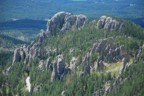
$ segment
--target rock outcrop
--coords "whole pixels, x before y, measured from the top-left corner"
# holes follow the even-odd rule
[[[102,61],[112,62],[116,62],[123,59],[123,58],[127,56],[128,53],[127,50],[124,45],[117,46],[115,43],[113,38],[105,38],[107,39],[102,39],[93,44],[93,47],[91,49],[91,53],[97,52],[100,53],[101,57],[100,55]],[[98,61],[100,61],[99,59]]]
[[[84,25],[87,19],[87,17],[83,15],[72,15],[71,13],[65,12],[59,12],[57,13],[48,21],[47,26],[47,32],[52,33],[52,34],[59,31],[64,31],[73,30],[73,28],[76,29],[81,29]]]
[[[20,49],[18,48],[19,49],[15,49],[13,59],[13,64],[20,61],[21,59],[20,53]]]
[[[64,62],[63,57],[62,55],[58,55],[56,59],[56,61],[53,65],[53,70],[51,76],[51,82],[55,81],[54,80],[63,78],[64,75],[66,70]]]
[[[28,64],[30,60],[35,58],[36,57],[44,57],[45,56],[44,52],[45,54],[45,50],[41,50],[38,48],[39,44],[35,42],[34,43],[30,43],[32,44],[27,46],[25,45],[24,45],[19,48],[15,49],[13,59],[12,65],[13,64],[17,62],[24,61],[25,64]]]
[[[46,57],[46,53],[47,53],[46,51],[42,49],[42,50],[37,47],[42,44],[44,43],[47,38],[49,34],[52,34],[59,31],[66,31],[74,29],[72,28],[77,29],[81,29],[84,25],[87,19],[87,17],[83,15],[72,15],[71,13],[65,12],[59,12],[57,13],[49,20],[47,25],[47,29],[46,31],[42,30],[41,31],[39,35],[38,36],[38,40],[34,42],[33,42],[28,46],[25,45],[19,48],[15,49],[13,59],[12,65],[13,64],[17,62],[19,62],[23,60],[25,64],[29,63],[30,59],[34,59],[36,57],[41,57],[39,58],[43,57],[42,58]]]
[[[103,16],[101,16],[97,23],[97,27],[100,28],[102,28],[106,30],[106,31],[110,31],[117,30],[122,28],[124,24],[116,20],[111,17]]]

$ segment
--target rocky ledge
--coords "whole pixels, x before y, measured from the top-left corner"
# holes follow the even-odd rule
[[[60,31],[60,32],[64,31],[63,32],[71,30],[80,29],[83,27],[87,19],[87,18],[86,16],[81,14],[82,15],[72,15],[71,13],[67,12],[59,12],[57,13],[48,21],[47,26],[47,32],[54,33]]]

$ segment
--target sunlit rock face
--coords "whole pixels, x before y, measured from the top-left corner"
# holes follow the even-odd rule
[[[53,33],[56,32],[61,31],[65,31],[63,32],[75,29],[81,29],[84,25],[87,19],[88,18],[84,15],[72,15],[72,14],[68,12],[62,12],[64,11],[56,13],[48,22],[47,25],[47,32]]]
[[[123,23],[116,20],[111,17],[103,16],[101,16],[97,23],[97,28],[102,28],[106,30],[107,31],[111,31],[120,29],[125,25]]]

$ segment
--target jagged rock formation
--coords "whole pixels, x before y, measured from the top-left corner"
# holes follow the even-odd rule
[[[83,15],[72,15],[71,13],[65,12],[59,12],[57,13],[48,21],[47,26],[47,32],[54,33],[54,32],[63,31],[67,31],[73,29],[71,28],[78,29],[79,29],[83,27],[87,19],[87,17]]]
[[[40,58],[45,57],[46,57],[46,50],[43,50],[38,48],[39,44],[40,43],[32,42],[31,45],[25,46],[27,45],[24,45],[19,48],[15,49],[13,59],[12,65],[13,64],[17,62],[24,61],[25,64],[28,64],[30,60],[35,58],[36,57],[42,57]]]
[[[114,41],[113,38],[109,38],[100,40],[96,43],[95,42],[91,50],[91,52],[95,52],[93,51],[101,53],[101,57],[97,59],[100,59],[96,61],[100,62],[102,60],[103,61],[114,62],[118,62],[116,61],[122,60],[122,58],[126,56],[128,54],[127,51],[127,50],[124,46],[124,45],[117,46]]]
[[[84,69],[82,73],[80,74],[84,75],[86,73],[90,73],[90,71],[95,70],[103,70],[106,65],[105,66],[105,62],[111,63],[120,61],[124,58],[126,58],[130,56],[128,52],[126,47],[123,45],[117,46],[115,43],[114,39],[112,38],[104,38],[106,39],[101,39],[95,42],[90,50],[90,52],[89,52],[85,55],[83,59],[82,64],[84,64]],[[91,56],[95,53],[99,53],[99,56],[95,62],[93,62],[93,63],[90,67],[89,63]]]
[[[51,82],[52,82],[56,79],[61,79],[64,75],[66,70],[64,62],[63,57],[62,55],[58,55],[56,61],[53,65],[53,70],[51,76]]]
[[[87,17],[83,15],[72,15],[71,13],[65,12],[59,12],[57,13],[49,20],[47,25],[47,29],[46,31],[42,30],[41,31],[39,35],[38,36],[38,41],[33,42],[28,46],[25,45],[19,48],[15,49],[13,59],[13,64],[17,62],[21,62],[19,61],[24,60],[24,64],[25,63],[27,64],[30,60],[31,59],[35,58],[36,57],[45,57],[40,55],[46,55],[46,52],[44,50],[38,49],[38,46],[42,44],[47,38],[50,32],[51,33],[52,33],[60,31],[67,31],[73,29],[71,28],[77,29],[81,29],[84,25],[87,19]]]
[[[110,31],[117,30],[122,28],[124,24],[116,20],[111,17],[103,16],[101,16],[97,23],[97,28],[102,28],[106,30],[106,31]]]

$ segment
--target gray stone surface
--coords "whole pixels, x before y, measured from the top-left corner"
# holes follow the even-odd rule
[[[123,23],[120,22],[116,20],[111,17],[103,16],[101,16],[97,23],[97,28],[102,28],[106,30],[107,31],[111,31],[121,29],[123,27]]]
[[[54,33],[60,31],[58,32],[63,31],[65,32],[66,31],[78,29],[81,29],[84,25],[87,19],[88,18],[84,15],[73,15],[70,13],[62,11],[63,12],[59,12],[57,13],[48,21],[47,26],[47,32]]]

